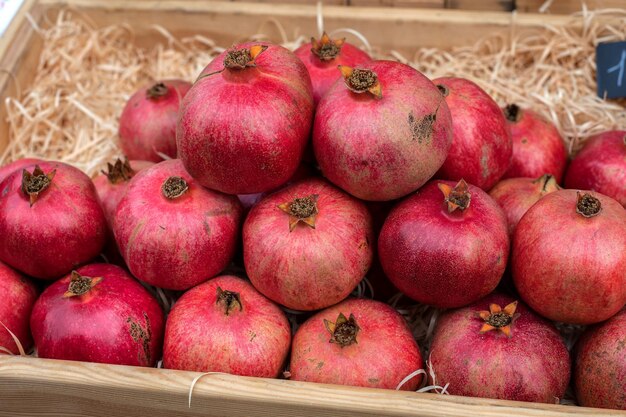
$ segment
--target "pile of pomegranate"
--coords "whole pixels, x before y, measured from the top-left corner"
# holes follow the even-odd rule
[[[413,391],[425,387],[460,395],[558,404],[571,384],[581,405],[626,410],[626,130],[596,134],[570,161],[557,128],[536,112],[510,104],[503,109],[473,81],[451,77],[432,80],[403,63],[373,59],[351,44],[325,35],[293,52],[269,42],[242,43],[227,50],[210,62],[192,85],[184,80],[161,80],[134,93],[121,113],[118,142],[124,154],[94,178],[65,163],[40,159],[20,159],[0,168],[0,302],[0,353],[36,353],[37,357],[209,372]],[[433,308],[432,333],[418,345],[412,321],[395,309],[401,296],[404,304],[428,305]],[[563,337],[563,328],[582,335],[577,343]],[[374,290],[365,298],[363,285]]]

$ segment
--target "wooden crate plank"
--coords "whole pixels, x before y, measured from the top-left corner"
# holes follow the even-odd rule
[[[591,10],[595,9],[610,8],[620,8],[626,10],[626,0],[553,0],[545,12],[560,14],[568,14],[581,11],[583,3]],[[536,13],[540,12],[540,7],[546,3],[546,0],[516,0],[515,2],[517,11],[527,13]]]
[[[5,32],[0,38],[0,86],[0,97],[14,97],[18,95],[18,85],[22,90],[32,83],[35,75],[42,44],[41,40],[36,34],[31,23],[25,18],[28,12],[35,23],[41,20],[43,7],[36,6],[36,0],[26,0]],[[0,153],[8,146],[9,137],[9,127],[7,121],[7,113],[5,103],[3,99],[0,108]]]
[[[419,8],[445,8],[445,0],[349,0],[349,5],[357,7],[396,7]]]
[[[87,363],[59,361],[0,355],[0,391],[2,395],[0,417],[33,416],[145,417],[178,416],[278,417],[373,416],[383,417],[402,416],[431,417],[457,416],[474,417],[505,417],[626,416],[624,412],[605,410],[449,396],[304,383],[282,380],[240,377],[224,374],[212,374],[201,379],[194,388],[192,406],[188,407],[188,392],[191,383],[198,373]]]

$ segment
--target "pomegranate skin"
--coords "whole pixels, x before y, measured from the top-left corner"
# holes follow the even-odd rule
[[[230,194],[252,194],[274,189],[285,183],[296,171],[309,138],[314,109],[311,82],[304,64],[290,51],[280,46],[264,42],[254,42],[241,44],[220,54],[205,68],[184,100],[177,126],[177,144],[180,158],[191,175],[203,186]],[[239,50],[260,45],[268,47],[254,59],[255,66],[242,69],[224,69],[225,60],[233,50]]]
[[[39,357],[46,358],[138,366],[154,366],[161,354],[164,326],[164,315],[156,299],[139,283],[120,267],[108,264],[90,264],[76,270],[80,275],[93,278],[102,277],[101,281],[85,294],[69,297],[64,296],[70,284],[70,276],[66,276],[49,286],[42,294],[35,304],[31,317],[31,325],[33,336]]]
[[[38,163],[43,162],[42,160],[33,158],[22,158],[7,164],[0,167],[0,184],[7,177],[14,172],[22,169],[25,167]]]
[[[8,266],[0,262],[0,297],[3,301],[0,305],[0,321],[4,326],[0,325],[0,354],[7,353],[5,349],[16,355],[19,354],[18,347],[9,333],[4,327],[5,326],[15,335],[26,352],[31,348],[33,343],[30,331],[29,321],[32,309],[38,295],[35,285],[29,280],[18,273]]]
[[[111,225],[115,212],[120,201],[125,194],[128,183],[134,174],[144,169],[154,165],[155,162],[138,160],[129,161],[131,169],[135,172],[130,174],[131,178],[126,179],[112,180],[105,174],[101,173],[92,180],[94,184],[99,197],[108,223]]]
[[[574,382],[577,398],[580,405],[589,407],[619,409],[626,410],[626,348],[626,309],[625,308],[609,320],[587,330],[576,345],[574,373]]]
[[[440,178],[457,181],[462,179],[487,191],[493,187],[505,173],[510,165],[513,147],[510,134],[505,117],[497,104],[487,93],[474,83],[466,79],[450,77],[432,80],[436,84],[443,87],[446,101],[452,115],[453,141],[447,158],[437,175]]]
[[[512,236],[515,229],[519,221],[529,208],[544,196],[550,193],[561,189],[558,185],[555,177],[551,175],[547,174],[537,178],[511,178],[502,180],[491,189],[489,194],[498,204],[503,210],[507,218],[509,235]]]
[[[377,76],[382,89],[382,98],[378,99],[368,92],[358,93],[349,90],[344,81],[336,82],[318,104],[313,133],[313,148],[322,173],[333,183],[354,196],[364,200],[375,201],[393,200],[413,192],[429,180],[441,166],[447,155],[452,138],[452,123],[449,110],[440,93],[429,79],[411,67],[397,62],[387,61],[373,61],[358,68],[372,70]]]
[[[566,173],[565,182],[566,188],[593,190],[613,198],[626,208],[626,131],[617,130],[601,133],[588,139],[582,149],[571,162]]]
[[[161,162],[136,174],[128,185],[128,190],[118,205],[113,226],[115,238],[131,273],[140,280],[161,288],[176,290],[186,290],[214,276],[226,267],[234,255],[242,212],[242,208],[236,196],[230,196],[204,188],[185,170],[181,161],[176,159]],[[187,190],[177,197],[167,198],[162,189],[169,179],[178,177],[186,181]]]
[[[512,156],[511,163],[503,178],[538,177],[548,173],[556,178],[557,183],[561,184],[567,161],[567,152],[563,139],[556,126],[537,113],[529,109],[522,109],[515,105],[509,105],[503,110],[511,133],[512,145]]]
[[[87,262],[99,254],[104,245],[106,237],[106,220],[94,186],[88,176],[75,167],[59,162],[42,162],[37,165],[47,174],[57,170],[48,187],[40,192],[35,202],[31,206],[29,197],[22,189],[23,171],[14,172],[0,184],[0,235],[2,239],[0,246],[0,260],[29,276],[49,280],[59,278],[77,266]],[[34,172],[36,165],[23,168],[30,173]]]
[[[255,290],[246,280],[233,276],[219,276],[188,291],[178,300],[169,315],[166,327],[163,363],[165,368],[203,372],[224,372],[238,375],[273,378],[282,373],[291,342],[291,328],[286,316],[280,308]],[[226,315],[226,304],[217,297],[218,289],[238,293],[241,304],[241,310],[235,304]]]
[[[385,221],[378,240],[378,253],[384,272],[392,283],[405,294],[416,301],[442,308],[460,307],[471,303],[485,296],[495,289],[503,275],[507,262],[510,246],[505,215],[495,201],[479,188],[469,184],[471,199],[469,207],[463,211],[459,209],[449,214],[439,183],[454,186],[454,182],[434,180],[430,182],[416,193],[405,199],[393,209]]]
[[[372,251],[373,233],[371,216],[363,203],[321,179],[313,178],[294,184],[266,197],[252,208],[243,226],[243,248],[245,268],[252,283],[257,290],[275,302],[295,310],[315,310],[327,307],[346,298],[366,274],[372,262]],[[318,195],[315,228],[303,224],[296,224],[294,229],[290,232],[290,215],[277,206],[312,195]]]
[[[513,237],[511,268],[515,285],[522,299],[539,314],[554,321],[578,324],[589,324],[606,320],[618,312],[626,303],[626,211],[617,201],[598,193],[584,191],[601,202],[602,209],[597,215],[587,218],[577,212],[577,190],[560,190],[547,195],[530,208],[519,222]]]
[[[499,304],[502,308],[515,300],[507,296],[493,294],[467,307],[446,312],[439,319],[432,341],[430,359],[436,378],[436,384],[443,386],[449,383],[448,392],[454,395],[546,403],[554,403],[564,396],[570,377],[570,360],[569,353],[560,335],[552,324],[535,314],[522,303],[518,303],[516,311],[519,315],[512,325],[512,333],[510,338],[496,329],[482,334],[480,330],[485,321],[478,316],[479,312],[488,310],[491,303]]]
[[[372,60],[368,54],[357,47],[349,43],[343,43],[337,56],[328,60],[322,60],[319,56],[312,52],[312,43],[306,43],[293,52],[305,65],[310,76],[312,83],[314,103],[316,107],[320,100],[335,82],[342,78],[340,72],[337,68],[338,65],[344,65],[352,67],[357,67]]]
[[[419,348],[402,316],[391,307],[381,302],[365,299],[350,299],[317,313],[299,327],[293,339],[290,366],[291,380],[378,388],[395,389],[406,376],[423,367],[422,359]],[[338,343],[330,343],[332,335],[326,327],[325,321],[336,323],[340,312],[347,318],[353,315],[359,328],[355,343],[343,347]],[[409,380],[402,386],[400,390],[415,391],[421,382],[421,375]]]
[[[173,158],[177,158],[176,137],[176,125],[182,100],[191,87],[190,83],[182,80],[171,79],[144,86],[132,95],[122,111],[119,124],[119,143],[122,150],[129,159],[159,162],[164,158],[157,153],[161,153]]]

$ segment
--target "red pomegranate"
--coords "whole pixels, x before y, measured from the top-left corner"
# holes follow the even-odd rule
[[[118,205],[125,192],[130,179],[139,171],[154,165],[154,162],[137,160],[129,161],[127,157],[123,161],[119,157],[114,164],[108,163],[106,172],[104,171],[99,175],[93,179],[94,184],[102,205],[107,220],[110,225]]]
[[[317,313],[299,327],[294,337],[291,354],[290,371],[292,380],[378,388],[395,389],[404,378],[413,372],[422,368],[422,360],[419,348],[402,316],[389,306],[383,303],[366,299],[350,299]],[[411,391],[416,389],[421,381],[421,377],[416,377],[406,382],[400,389]]]
[[[356,68],[340,66],[345,82],[335,83],[319,103],[316,114],[313,133],[313,144],[315,155],[323,174],[333,183],[358,198],[373,201],[391,200],[404,196],[420,187],[434,175],[445,159],[451,142],[452,124],[448,108],[440,93],[430,80],[414,69],[401,63],[389,61],[373,61]]]
[[[186,290],[212,277],[225,268],[234,255],[242,212],[241,206],[236,196],[230,196],[203,188],[185,170],[181,161],[176,159],[161,162],[138,173],[129,183],[127,192],[118,205],[113,226],[115,237],[121,252],[132,274],[141,280],[157,287],[175,290]]]
[[[515,285],[522,299],[539,314],[554,321],[578,324],[590,324],[606,320],[618,312],[626,303],[626,211],[616,200],[598,193],[569,190],[560,190],[547,195],[530,208],[518,223],[513,239],[511,268]]]
[[[91,264],[83,267],[49,286],[35,303],[30,322],[39,357],[57,359],[140,366],[154,366],[160,357],[164,326],[164,315],[156,299],[139,283],[121,268],[108,264]]]
[[[510,178],[501,181],[493,187],[489,193],[492,198],[496,201],[503,210],[507,218],[509,234],[512,236],[515,229],[519,221],[529,208],[545,195],[561,189],[558,184],[554,176],[546,174],[538,178]]]
[[[438,385],[448,385],[448,392],[454,395],[546,403],[554,403],[564,396],[570,377],[570,355],[555,326],[532,312],[527,306],[503,295],[493,294],[467,307],[446,312],[438,321],[431,346],[430,361]]]
[[[386,274],[394,285],[411,298],[422,303],[447,308],[464,306],[484,297],[496,288],[505,270],[509,251],[509,240],[505,215],[494,200],[480,189],[461,180],[458,184],[446,181],[432,181],[396,206],[389,215],[381,231],[378,242],[379,258]]]
[[[120,118],[119,131],[120,147],[129,159],[158,162],[164,159],[160,154],[173,158],[177,157],[176,138],[176,125],[182,100],[191,87],[191,83],[181,80],[174,79],[159,81],[150,86],[145,86],[135,92],[126,104]]]
[[[252,208],[243,226],[243,249],[246,272],[255,288],[272,300],[294,310],[317,310],[334,304],[346,298],[366,274],[372,262],[372,248],[373,234],[371,218],[364,204],[321,179],[312,178],[292,185],[268,196]]]
[[[43,162],[42,160],[33,158],[23,158],[14,161],[10,163],[4,165],[0,167],[0,183],[13,172],[20,170],[28,166],[33,165],[37,163]]]
[[[239,375],[274,378],[282,373],[291,342],[291,327],[283,311],[276,305],[259,293],[246,281],[238,277],[225,275],[217,277],[186,292],[176,303],[168,317],[165,335],[163,363],[165,368],[204,372],[223,372]]]
[[[583,148],[571,162],[566,173],[565,184],[567,188],[593,190],[613,198],[626,208],[626,131],[609,131],[590,137]]]
[[[29,320],[33,306],[37,298],[37,291],[35,285],[27,279],[6,265],[0,262],[0,299],[2,299],[2,303],[0,303],[0,354],[5,353],[18,354],[19,350],[17,345],[7,328],[16,336],[24,350],[28,351],[32,345],[32,338],[30,332]]]
[[[511,161],[512,151],[512,142],[506,119],[498,105],[486,92],[470,80],[450,77],[433,80],[443,94],[452,115],[453,135],[453,141],[447,158],[438,174],[441,178],[458,181],[462,179],[487,191],[496,184],[508,169]]]
[[[0,184],[0,235],[2,239],[0,246],[0,260],[28,275],[43,279],[57,279],[77,266],[87,262],[100,253],[105,242],[106,232],[106,220],[93,184],[87,175],[72,166],[59,162],[42,162],[38,165],[28,166],[22,171],[14,172]]]
[[[608,408],[626,410],[626,309],[623,310],[605,322],[587,330],[577,344],[575,357],[574,376],[575,388],[578,401],[581,406],[601,408]]]
[[[353,67],[372,61],[368,54],[342,39],[332,39],[324,32],[320,40],[312,38],[310,43],[304,44],[294,51],[295,55],[302,60],[307,69],[311,79],[313,88],[313,97],[316,106],[321,98],[330,88],[335,82],[341,78],[341,74],[337,69],[338,65]]]
[[[567,160],[567,152],[564,141],[556,127],[550,122],[534,111],[527,109],[522,109],[514,103],[505,107],[504,112],[511,134],[513,148],[511,163],[503,178],[538,177],[544,174],[550,174],[555,177],[557,183],[561,183]]]
[[[302,157],[310,132],[314,108],[311,82],[304,64],[291,52],[281,46],[263,42],[239,44],[217,56],[202,72],[184,101],[177,127],[177,140],[179,155],[190,174],[203,186],[230,194],[249,194],[271,190],[285,183],[295,172]]]

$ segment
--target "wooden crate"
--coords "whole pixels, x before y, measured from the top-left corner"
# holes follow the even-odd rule
[[[105,416],[109,417],[208,416],[320,417],[325,416],[544,416],[548,417],[583,416],[626,416],[624,412],[528,403],[345,387],[280,380],[239,377],[222,374],[207,375],[195,385],[192,406],[188,406],[189,390],[198,373],[16,357],[0,355],[0,416]],[[32,82],[42,44],[31,25],[51,16],[64,6],[76,7],[99,25],[127,22],[135,27],[139,43],[151,44],[155,35],[148,27],[157,22],[176,35],[203,33],[224,44],[229,44],[254,32],[260,20],[270,17],[278,18],[289,32],[299,27],[302,33],[315,33],[316,6],[300,4],[296,6],[258,3],[182,1],[26,0],[25,6],[0,41],[0,67],[13,74],[23,89]],[[483,36],[498,30],[508,33],[511,17],[503,13],[420,10],[393,8],[381,13],[378,8],[341,7],[327,5],[324,9],[326,27],[343,27],[348,25],[360,31],[381,48],[411,52],[419,45],[446,47],[471,43]],[[528,14],[517,18],[518,27],[535,30],[547,23],[554,26],[563,25],[569,20],[565,17]],[[16,96],[16,82],[4,71],[0,76],[0,97]],[[0,153],[9,141],[5,110],[3,105],[0,114]]]

